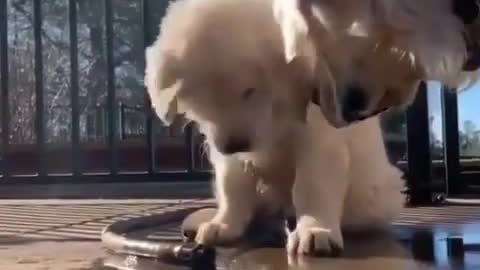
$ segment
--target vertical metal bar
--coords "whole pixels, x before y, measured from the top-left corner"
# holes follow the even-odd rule
[[[68,4],[69,6],[69,25],[70,37],[70,63],[71,71],[70,69],[71,91],[71,103],[72,131],[71,135],[72,157],[72,171],[74,176],[78,176],[82,174],[80,162],[81,153],[80,150],[80,127],[79,123],[80,119],[79,98],[79,78],[78,55],[77,19],[77,0],[69,0]]]
[[[126,136],[126,130],[125,126],[126,112],[125,113],[126,108],[125,104],[121,103],[120,104],[120,122],[119,120],[121,134],[120,135],[120,139],[124,140]]]
[[[192,123],[188,123],[188,124],[185,128],[185,132],[184,137],[185,135],[185,141],[186,149],[185,153],[187,157],[187,168],[188,173],[192,173],[194,169],[194,155],[195,151],[194,150],[193,131],[193,127]]]
[[[33,5],[34,11],[33,15],[34,21],[33,19],[35,54],[34,56],[35,60],[35,90],[36,100],[35,105],[36,109],[35,118],[35,123],[36,139],[38,168],[37,168],[39,176],[44,176],[46,173],[45,162],[44,164],[45,156],[45,143],[44,120],[44,107],[43,84],[43,57],[42,34],[42,0],[34,0]]]
[[[443,120],[444,148],[445,159],[446,181],[446,187],[447,195],[457,195],[463,192],[465,184],[460,177],[459,133],[458,112],[458,101],[456,92],[445,89],[442,96],[443,112]]]
[[[428,111],[427,88],[426,83],[422,82],[418,91],[417,97],[412,105],[407,109],[407,135],[408,141],[407,145],[408,151],[408,165],[409,169],[408,176],[408,182],[412,204],[429,203],[431,202],[431,168],[430,147],[429,124]]]
[[[113,42],[114,35],[113,22],[113,9],[112,0],[105,0],[105,10],[106,42],[107,64],[107,98],[108,120],[108,143],[110,151],[110,173],[114,175],[118,174],[118,149],[117,126],[117,110],[116,101],[115,84]]]
[[[9,137],[9,80],[8,63],[9,59],[8,54],[8,35],[7,12],[7,0],[0,0],[0,60],[1,58],[0,68],[1,80],[0,84],[1,96],[1,109],[2,141],[3,161],[2,159],[1,173],[4,179],[8,177],[9,173],[8,168]]]
[[[155,150],[153,132],[153,115],[150,98],[147,91],[145,89],[144,100],[144,112],[146,119],[146,130],[145,134],[146,138],[146,151],[147,169],[149,174],[153,174],[155,171],[155,156],[154,154]],[[143,16],[142,25],[144,41],[144,48],[148,47],[151,43],[153,38],[150,29],[150,13],[149,0],[142,0],[142,6],[143,4],[142,13],[142,18]],[[143,64],[145,67],[145,58],[143,53],[142,58],[144,62]]]

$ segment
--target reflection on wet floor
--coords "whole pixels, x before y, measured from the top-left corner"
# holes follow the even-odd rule
[[[217,269],[240,270],[254,269],[263,270],[309,270],[318,269],[341,270],[369,270],[386,269],[390,270],[439,269],[450,269],[461,270],[480,269],[480,248],[474,244],[475,239],[480,239],[480,234],[467,233],[463,235],[451,234],[445,231],[425,230],[418,230],[414,228],[398,228],[391,234],[375,234],[359,236],[348,236],[345,240],[345,250],[342,256],[338,258],[310,258],[306,257],[288,258],[284,250],[280,248],[254,248],[241,251],[236,250],[220,250],[217,258],[216,267],[201,266],[196,269],[202,270]],[[129,256],[113,255],[104,260],[104,266],[93,269],[98,270],[124,269],[149,270],[190,269],[186,267],[165,264],[152,260]]]
[[[346,248],[342,258],[323,258],[296,260],[289,260],[283,249],[238,247],[231,249],[219,249],[215,269],[202,265],[196,269],[202,270],[217,269],[245,270],[318,269],[388,270],[393,269],[444,269],[467,270],[480,269],[480,212],[478,206],[447,206],[443,207],[429,207],[407,208],[399,219],[395,222],[394,233],[390,235],[369,235],[361,237],[346,237]],[[136,257],[109,254],[98,240],[103,227],[116,221],[154,214],[161,214],[201,205],[212,205],[207,202],[199,201],[176,201],[112,203],[100,202],[62,203],[37,203],[0,205],[0,269],[15,270],[137,270],[192,269]],[[135,233],[144,234],[148,240],[177,241],[181,240],[178,222],[167,222],[158,227]]]

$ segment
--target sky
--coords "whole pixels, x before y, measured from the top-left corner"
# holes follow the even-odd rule
[[[480,127],[480,81],[468,89],[458,94],[459,130],[463,130],[463,123],[467,120],[473,121],[478,130]],[[437,139],[442,139],[442,122],[441,97],[440,84],[435,82],[428,82],[428,100],[430,116],[434,117],[432,129]]]

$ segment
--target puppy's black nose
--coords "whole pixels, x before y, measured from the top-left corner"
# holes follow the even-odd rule
[[[352,122],[364,119],[366,117],[362,115],[362,112],[366,110],[368,103],[368,98],[364,89],[356,85],[352,85],[347,87],[345,95],[342,102],[343,103],[342,110],[342,115],[343,119],[347,122]]]
[[[219,151],[223,153],[224,154],[232,154],[244,152],[248,152],[249,151],[251,146],[248,140],[239,138],[230,138],[221,146],[220,147]]]

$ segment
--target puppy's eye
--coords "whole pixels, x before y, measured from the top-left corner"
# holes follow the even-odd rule
[[[244,90],[242,94],[242,98],[245,100],[249,100],[253,95],[256,91],[256,89],[254,88],[248,88]]]

